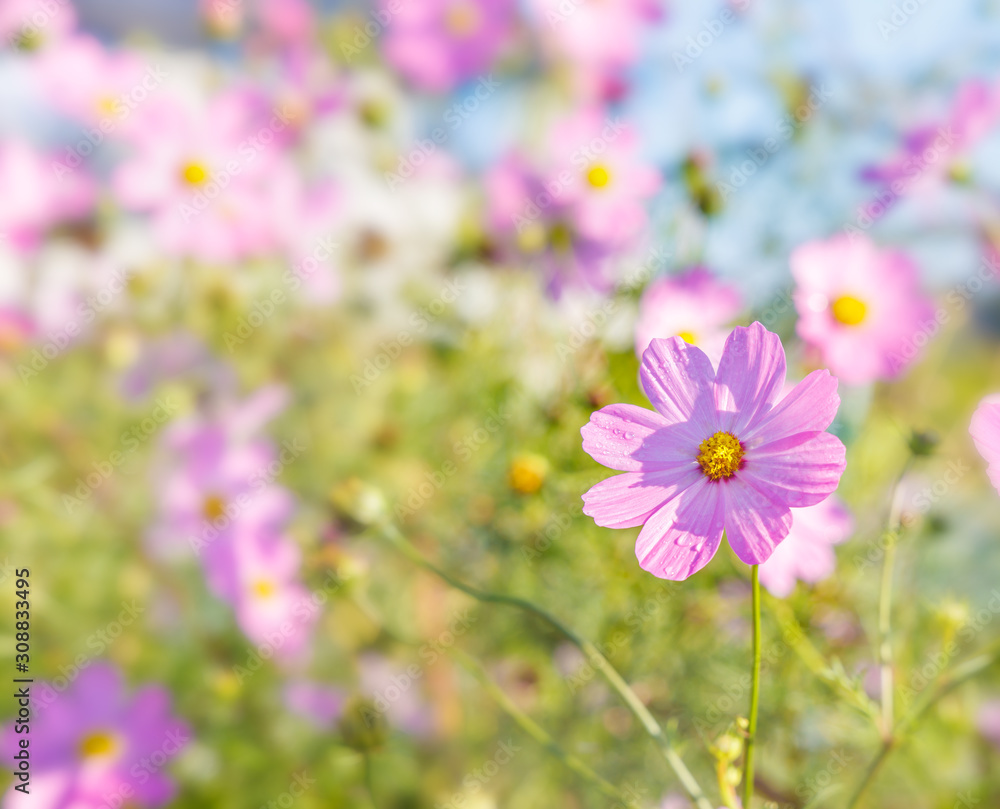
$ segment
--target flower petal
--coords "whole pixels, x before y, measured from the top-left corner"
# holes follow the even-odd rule
[[[742,437],[745,442],[765,443],[798,433],[826,430],[832,422],[839,407],[838,380],[825,369],[812,372],[800,382],[757,422],[751,425]]]
[[[758,321],[747,327],[736,327],[727,340],[715,380],[715,401],[719,414],[720,429],[732,432],[742,438],[744,432],[760,416],[767,412],[778,398],[785,381],[786,367],[784,350],[779,337],[765,329]]]
[[[702,474],[695,461],[691,460],[671,470],[644,473],[630,472],[605,479],[594,486],[583,495],[584,505],[583,512],[594,519],[597,524],[609,528],[622,528],[642,525],[651,514],[667,501],[695,483]]]
[[[711,361],[703,351],[678,337],[664,339],[654,337],[643,354],[640,370],[640,382],[647,396],[658,412],[672,425],[687,425],[687,431],[699,442],[715,432],[717,419],[713,399],[713,381],[715,374]]]
[[[721,541],[723,527],[724,503],[721,487],[702,476],[699,481],[666,503],[650,517],[637,538],[636,554],[642,568],[658,577],[677,581],[686,579],[706,565],[715,554]]]
[[[989,466],[987,473],[993,486],[1000,492],[1000,394],[994,394],[983,399],[972,418],[969,430],[970,434],[979,453],[987,462]]]
[[[798,508],[814,505],[827,498],[837,487],[846,465],[846,448],[838,438],[827,432],[809,432],[790,436],[755,448],[746,453],[744,465],[737,475],[751,480],[755,487],[788,506]]]
[[[740,559],[748,565],[759,564],[767,560],[779,542],[787,536],[792,523],[792,517],[789,507],[778,501],[770,498],[752,485],[746,476],[738,474],[721,483],[725,501],[725,528],[729,544]]]
[[[685,442],[658,412],[630,404],[613,404],[593,413],[588,423],[581,428],[584,449],[595,461],[613,469],[636,472],[667,468],[682,460],[689,460],[697,455],[697,445],[692,438]]]

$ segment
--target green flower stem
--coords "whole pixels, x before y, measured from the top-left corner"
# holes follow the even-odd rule
[[[911,452],[892,489],[887,531],[890,540],[886,546],[880,583],[879,598],[879,620],[878,624],[879,644],[881,712],[881,732],[884,740],[889,741],[892,737],[895,720],[894,697],[893,651],[891,637],[891,622],[893,587],[893,576],[896,554],[896,545],[899,539],[901,524],[897,506],[899,488],[914,460],[914,456]]]
[[[481,591],[459,580],[423,556],[418,549],[411,544],[392,523],[383,523],[379,527],[383,536],[399,551],[416,564],[431,572],[450,585],[481,602],[502,604],[526,611],[546,622],[577,647],[594,667],[598,669],[640,722],[699,809],[714,809],[695,778],[676,751],[660,725],[621,676],[594,644],[580,636],[549,613],[531,602],[517,597]]]
[[[577,757],[567,752],[540,726],[519,708],[501,688],[489,678],[481,663],[459,649],[453,648],[448,651],[466,670],[470,672],[499,705],[526,733],[546,748],[548,752],[558,759],[569,769],[594,785],[606,796],[617,803],[623,800],[623,794],[611,783],[595,772]]]
[[[753,658],[751,697],[747,733],[744,751],[743,792],[743,809],[750,809],[754,786],[754,761],[759,703],[759,694],[761,663],[761,603],[759,579],[759,565],[753,565],[751,569],[752,585],[752,602],[753,624],[752,650]]]
[[[942,677],[937,687],[922,695],[912,708],[900,721],[893,730],[890,736],[884,740],[876,756],[868,767],[863,778],[845,809],[855,809],[868,788],[875,779],[891,752],[903,743],[929,709],[941,699],[955,689],[1000,661],[1000,644],[989,650],[959,665],[948,674]]]

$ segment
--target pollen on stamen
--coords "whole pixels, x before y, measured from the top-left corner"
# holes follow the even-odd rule
[[[742,467],[745,448],[736,436],[728,432],[720,431],[701,442],[696,458],[705,476],[714,481],[731,477]]]

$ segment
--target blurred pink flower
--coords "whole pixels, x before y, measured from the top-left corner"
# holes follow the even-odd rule
[[[249,526],[277,532],[290,516],[295,505],[291,494],[273,482],[274,474],[282,465],[271,439],[256,435],[257,431],[284,406],[283,392],[276,388],[263,388],[240,405],[224,404],[216,414],[191,417],[176,421],[165,430],[161,443],[165,456],[154,469],[159,516],[148,532],[149,543],[157,554],[171,556],[186,546],[198,554],[220,552],[223,546],[231,543],[242,527]]]
[[[836,566],[836,558],[832,546],[848,539],[853,531],[853,519],[851,513],[836,496],[832,496],[811,507],[792,509],[792,526],[786,538],[777,546],[769,559],[761,565],[759,572],[760,582],[775,596],[784,598],[793,593],[797,579],[812,585],[832,575]]]
[[[0,5],[0,38],[3,42],[25,50],[35,51],[60,45],[64,37],[76,29],[77,17],[73,4],[67,0],[51,0],[47,2],[40,0],[4,0]]]
[[[251,94],[236,91],[221,94],[206,103],[163,92],[140,108],[127,134],[136,151],[117,168],[111,188],[124,207],[149,212],[162,249],[174,255],[192,255],[207,261],[234,261],[276,249],[280,239],[273,226],[276,199],[271,184],[272,175],[286,159],[278,137],[289,126],[278,109],[263,123],[258,122]]]
[[[920,127],[904,135],[900,153],[882,165],[867,167],[862,173],[862,179],[885,184],[891,191],[889,197],[893,202],[901,194],[910,193],[917,187],[930,187],[942,183],[962,156],[990,131],[1000,119],[1000,82],[994,84],[978,79],[968,81],[959,88],[950,114],[943,123]]]
[[[970,434],[980,455],[987,461],[988,465],[987,473],[993,486],[1000,492],[1000,394],[993,394],[984,398],[975,412],[970,425]]]
[[[564,0],[531,0],[536,28],[541,32],[546,48],[556,60],[569,62],[577,91],[582,97],[597,100],[616,100],[624,90],[624,71],[639,59],[641,39],[644,29],[662,17],[663,10],[658,0],[618,0],[614,2],[580,2],[569,4]]]
[[[237,37],[243,29],[246,17],[246,8],[245,3],[235,0],[198,0],[199,13],[205,27],[211,35],[225,39],[232,39]]]
[[[584,237],[617,248],[632,244],[645,228],[648,220],[645,203],[661,186],[661,176],[655,168],[643,163],[638,153],[638,138],[631,126],[617,117],[607,115],[599,107],[587,107],[555,124],[550,138],[546,180],[570,206],[571,225]]]
[[[370,652],[359,655],[357,660],[360,680],[360,692],[373,699],[375,711],[386,718],[391,724],[414,736],[427,736],[433,729],[432,713],[421,691],[424,670],[416,664],[405,666],[394,663],[380,653]],[[418,672],[417,676],[412,675],[415,668]]]
[[[516,0],[424,0],[417,2],[402,0],[383,0],[379,11],[387,21],[383,38],[383,51],[389,63],[420,88],[438,92],[446,91],[463,81],[488,72],[511,40],[514,32]]]
[[[109,797],[118,797],[123,805],[156,807],[166,805],[177,791],[163,764],[178,754],[191,738],[187,724],[171,716],[169,692],[158,686],[145,686],[128,698],[120,673],[111,665],[98,662],[87,666],[65,692],[58,695],[43,683],[32,685],[33,698],[48,693],[54,701],[40,701],[31,723],[31,806],[35,809],[97,809],[108,806]],[[13,753],[20,737],[9,726],[4,732],[4,749]],[[14,781],[4,800],[4,808],[21,806]]]
[[[263,35],[281,45],[295,47],[304,47],[313,37],[319,27],[317,18],[312,6],[307,0],[256,0],[255,17]]]
[[[284,690],[284,703],[291,712],[309,721],[320,728],[328,728],[340,715],[346,699],[342,691],[326,684],[302,679],[289,681]]]
[[[791,269],[796,282],[794,298],[799,317],[797,331],[801,338],[819,350],[824,365],[846,382],[856,384],[897,377],[939,329],[932,302],[919,290],[919,274],[916,265],[903,252],[879,249],[868,237],[841,235],[826,240],[810,242],[797,248],[791,256]]]
[[[845,448],[838,438],[826,432],[838,409],[837,380],[826,371],[815,371],[781,398],[786,369],[784,351],[778,336],[758,324],[736,328],[728,338],[717,372],[704,352],[679,338],[653,339],[642,358],[640,381],[656,412],[621,403],[595,412],[582,430],[584,450],[600,463],[626,473],[595,484],[584,496],[584,511],[602,526],[616,528],[642,526],[635,548],[641,567],[659,577],[682,581],[705,566],[717,551],[724,531],[737,556],[749,565],[764,563],[792,528],[791,509],[815,505],[835,491],[845,467]]]
[[[978,714],[976,722],[978,730],[986,740],[999,749],[1000,749],[1000,699],[994,699],[984,703],[981,707]]]
[[[639,316],[636,328],[636,352],[641,357],[653,337],[663,338],[677,336],[702,349],[717,367],[729,332],[728,325],[738,316],[743,306],[742,296],[734,286],[718,280],[705,267],[693,267],[678,276],[657,279],[645,289],[639,304]]]
[[[160,87],[166,75],[157,65],[146,66],[137,55],[118,49],[108,50],[94,37],[81,34],[68,37],[58,48],[46,51],[33,62],[34,72],[46,101],[60,111],[92,128],[79,141],[87,140],[94,149],[131,116],[132,112]],[[84,156],[89,153],[90,149],[82,149]]]
[[[557,298],[566,287],[577,287],[605,292],[609,291],[613,282],[610,271],[611,250],[574,230],[572,223],[572,212],[568,200],[560,199],[549,191],[544,178],[517,154],[511,154],[491,167],[483,179],[488,199],[488,220],[491,230],[503,240],[503,246],[517,264],[526,261],[536,265],[546,278],[549,293]]]
[[[0,354],[14,354],[33,338],[37,332],[37,326],[34,319],[24,310],[9,305],[0,305]]]
[[[64,165],[59,157],[42,153],[32,145],[22,140],[0,141],[0,188],[4,189],[0,197],[0,233],[4,234],[6,245],[23,252],[36,249],[47,232],[59,225],[87,219],[92,215],[97,200],[97,187],[91,175],[82,168],[71,168]]]
[[[296,659],[305,651],[318,613],[317,606],[311,603],[309,591],[300,583],[301,552],[294,542],[260,525],[244,524],[230,542],[215,544],[205,558],[208,578],[216,595],[229,603],[233,607],[239,627],[253,643],[272,648],[276,659]]]

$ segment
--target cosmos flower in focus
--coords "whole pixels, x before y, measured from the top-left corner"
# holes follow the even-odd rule
[[[830,576],[835,571],[836,561],[833,546],[848,539],[853,531],[853,519],[849,511],[836,496],[831,496],[820,503],[806,508],[792,509],[792,526],[787,536],[777,547],[769,559],[761,565],[759,573],[761,583],[775,596],[783,598],[793,593],[797,579],[812,585]]]
[[[1000,492],[1000,394],[993,394],[983,399],[973,416],[970,427],[970,434],[980,455],[988,462],[988,468],[987,473],[993,486]]]
[[[794,251],[790,261],[796,284],[794,298],[799,317],[797,331],[801,338],[819,351],[822,363],[845,382],[859,384],[896,377],[910,364],[939,329],[932,302],[920,291],[918,268],[903,252],[880,249],[865,236],[838,235],[827,240],[806,243]]]
[[[717,366],[729,331],[727,327],[739,314],[743,306],[742,298],[736,287],[718,280],[704,267],[693,267],[679,276],[660,278],[649,285],[643,293],[639,306],[639,316],[636,328],[636,353],[640,358],[653,338],[682,337],[685,341],[702,349]]]
[[[617,528],[643,526],[635,545],[641,567],[661,578],[683,580],[704,567],[717,551],[724,531],[735,554],[749,566],[765,562],[792,527],[791,509],[812,506],[827,498],[837,487],[846,464],[844,444],[826,431],[840,406],[836,379],[826,370],[814,371],[782,398],[786,369],[784,350],[777,336],[758,323],[736,328],[728,338],[716,372],[706,354],[679,337],[652,340],[642,358],[640,382],[656,411],[625,404],[610,405],[594,413],[582,430],[584,450],[600,463],[625,473],[599,482],[584,495],[584,511],[601,526]]]
[[[389,19],[384,36],[383,49],[387,61],[420,88],[438,92],[446,91],[463,81],[487,73],[511,40],[514,32],[516,0],[425,0],[414,2],[385,0],[380,11]]]
[[[108,663],[96,662],[83,669],[75,681],[61,694],[42,682],[32,686],[32,697],[37,703],[30,730],[31,753],[30,805],[35,809],[97,809],[115,804],[108,801],[117,798],[122,806],[161,807],[173,799],[176,789],[165,765],[191,740],[187,724],[171,715],[169,692],[159,686],[145,686],[128,697],[120,673]],[[13,751],[20,737],[9,726],[4,733],[4,750]],[[12,786],[4,801],[4,807],[22,806]]]

